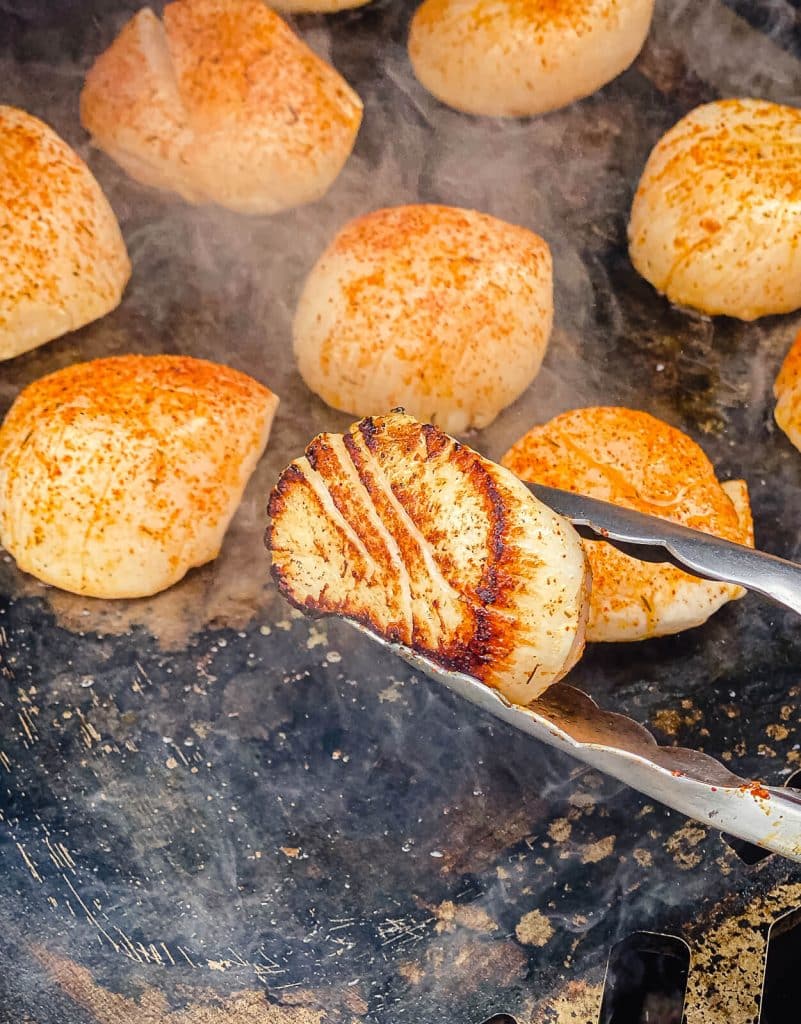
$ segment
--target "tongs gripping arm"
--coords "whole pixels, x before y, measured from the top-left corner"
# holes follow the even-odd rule
[[[595,540],[603,540],[639,560],[672,564],[700,578],[739,585],[764,596],[801,615],[801,566],[773,555],[619,506],[537,484],[528,484],[534,495],[558,513],[569,519],[583,538]]]

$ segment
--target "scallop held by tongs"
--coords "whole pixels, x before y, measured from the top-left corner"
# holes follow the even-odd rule
[[[513,474],[429,424],[422,424],[399,411],[389,415],[362,419],[345,434],[320,434],[282,474],[268,502],[271,520],[266,539],[272,555],[272,572],[285,598],[305,612],[342,616],[361,625],[380,639],[400,644],[443,669],[466,674],[500,691],[510,702],[526,705],[568,672],[583,652],[589,573],[581,542],[573,527],[535,498]]]

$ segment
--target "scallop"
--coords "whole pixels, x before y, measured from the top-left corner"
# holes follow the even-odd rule
[[[552,268],[549,246],[535,233],[475,211],[436,205],[410,205],[379,210],[345,224],[307,277],[294,319],[294,348],[300,372],[307,385],[332,407],[361,416],[400,407],[421,420],[430,420],[453,434],[490,424],[502,409],[519,397],[537,375],[546,349],[553,319]]]
[[[735,542],[753,546],[753,526],[745,481],[718,482],[712,464],[698,445],[684,433],[646,413],[623,408],[603,407],[572,410],[528,431],[504,456],[501,463],[524,480],[569,490],[658,517]],[[670,565],[641,562],[600,541],[584,541],[592,572],[592,587],[587,635],[588,641],[632,641],[670,634],[701,625],[725,603],[744,595],[738,586],[700,580]]]
[[[136,13],[88,72],[81,95],[81,120],[95,143],[140,183],[175,192],[192,203],[215,203],[245,214],[271,213],[318,200],[329,189],[350,155],[362,117],[362,102],[337,71],[314,53],[277,14],[259,0],[175,0],[165,6],[161,21],[148,7]]]
[[[795,447],[801,450],[801,331],[799,331],[783,363],[774,385],[774,394],[776,398],[775,417],[777,423]]]
[[[532,116],[556,109],[591,94],[623,72],[638,55],[649,30],[654,0],[424,0],[413,17],[408,43],[409,57],[418,80],[436,97],[453,108],[472,114],[507,117]]]
[[[334,13],[345,10],[361,7],[370,2],[370,0],[277,0],[270,5],[285,13]]]
[[[649,157],[635,195],[628,229],[630,258],[638,272],[672,302],[712,315],[724,315],[748,321],[765,315],[788,312],[801,307],[801,110],[756,99],[729,99],[706,104],[691,111],[659,140]]]
[[[49,126],[24,111],[0,105],[0,341],[0,360],[12,358],[99,318],[117,306],[130,275],[130,262],[116,218],[103,192],[85,163]]]
[[[285,469],[270,497],[267,542],[271,552],[273,574],[285,598],[306,613],[345,616],[388,641],[402,644],[447,670],[465,673],[501,691],[512,702],[527,704],[568,671],[582,653],[589,578],[581,542],[573,528],[539,501],[509,472],[429,424],[421,424],[403,413],[362,419],[345,434],[321,434],[312,441],[302,456]]]
[[[181,356],[120,356],[76,364],[37,380],[20,392],[0,428],[0,541],[24,571],[49,584],[77,594],[107,599],[149,596],[175,583],[191,569],[214,559],[249,478],[267,442],[278,399],[267,388],[246,375],[225,366]]]

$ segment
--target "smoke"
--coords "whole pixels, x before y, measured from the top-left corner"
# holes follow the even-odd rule
[[[106,605],[45,591],[61,622],[79,628],[121,633],[142,622],[169,646],[179,645],[209,622],[241,628],[254,616],[272,616],[275,603],[261,542],[266,496],[280,469],[321,429],[343,429],[353,417],[329,409],[303,386],[291,355],[291,320],[303,280],[328,241],[350,217],[387,204],[426,200],[474,207],[538,231],[552,246],[555,264],[556,325],[542,372],[525,395],[471,442],[496,458],[528,427],[570,407],[603,403],[646,407],[680,426],[711,435],[710,455],[736,465],[744,454],[716,441],[739,416],[748,428],[761,428],[773,369],[790,340],[790,322],[746,332],[734,325],[715,332],[704,318],[675,313],[638,278],[625,257],[625,212],[652,143],[692,104],[737,91],[791,101],[797,93],[797,63],[790,54],[723,5],[687,2],[659,5],[650,39],[636,66],[591,98],[537,120],[507,121],[466,117],[439,104],[415,81],[405,51],[406,24],[414,5],[379,4],[335,18],[297,18],[296,27],[320,55],[332,60],[365,100],[365,117],[354,153],[327,196],[315,205],[274,217],[242,217],[217,208],[198,208],[134,183],[112,161],[91,148],[76,115],[83,73],[136,6],[69,19],[64,11],[16,10],[8,54],[0,60],[5,98],[46,119],[90,162],[120,220],[135,270],[120,308],[96,323],[18,359],[0,384],[0,404],[6,408],[19,388],[42,374],[78,360],[120,352],[177,352],[226,361],[267,383],[282,399],[267,454],[258,468],[217,562],[154,600]],[[42,595],[42,588],[6,567],[3,578],[16,593]],[[781,31],[787,19],[777,5],[774,21]]]
[[[115,938],[114,928],[219,961],[230,947],[249,964],[275,959],[269,981],[371,972],[387,996],[411,1008],[466,949],[476,955],[476,932],[464,916],[438,934],[436,908],[446,901],[473,906],[498,926],[479,940],[524,949],[532,986],[546,1001],[564,965],[598,964],[612,940],[702,897],[710,875],[678,868],[664,840],[684,822],[477,712],[413,673],[341,624],[310,625],[291,616],[270,582],[262,538],[266,497],[280,470],[319,430],[344,429],[353,417],[329,409],[303,386],[291,356],[291,319],[304,277],[342,223],[381,205],[424,200],[471,206],[533,229],[549,240],[555,259],[556,322],[543,369],[525,396],[470,443],[496,458],[531,425],[577,405],[619,403],[648,409],[696,435],[726,475],[746,475],[754,491],[758,525],[784,553],[801,543],[783,508],[801,489],[797,454],[768,436],[770,384],[795,327],[794,317],[755,325],[717,323],[670,309],[633,271],[625,254],[626,211],[651,146],[688,108],[721,95],[748,94],[799,103],[798,65],[788,51],[720,3],[666,0],[658,6],[651,38],[635,66],[592,98],[537,120],[507,122],[465,117],[438,104],[414,81],[403,41],[412,3],[380,2],[338,18],[298,18],[297,27],[317,51],[332,60],[365,100],[365,119],[353,156],[327,196],[317,205],[270,218],[246,218],[144,189],[91,147],[76,118],[82,75],[126,19],[118,10],[16,5],[0,64],[3,98],[45,119],[88,160],[120,219],[135,271],[119,309],[96,323],[7,364],[0,380],[2,409],[26,383],[71,362],[121,352],[178,352],[226,361],[263,381],[282,398],[272,437],[217,560],[162,595],[140,602],[95,603],[47,589],[2,563],[0,581],[25,629],[43,621],[64,650],[63,678],[18,646],[25,684],[38,687],[39,731],[63,773],[28,777],[58,800],[80,878],[64,871]],[[711,713],[736,688],[746,711],[730,728],[733,742],[764,726],[765,651],[778,649],[776,617],[743,602],[682,643],[590,653],[577,680],[609,704],[645,721],[654,708],[692,698]],[[40,824],[21,820],[13,834],[44,870],[48,861]],[[515,936],[522,915],[538,911],[554,933],[540,948]],[[682,838],[685,858],[720,856],[715,836]],[[781,641],[775,698],[795,669],[789,641]],[[58,928],[66,918],[63,883],[51,875]],[[786,33],[790,12],[779,2],[770,4],[775,32]],[[102,738],[84,749],[78,707]],[[717,740],[688,729],[680,740],[712,749]],[[407,960],[431,973],[415,990]],[[510,954],[506,976],[515,985],[520,963]],[[95,634],[129,633],[120,645]],[[177,913],[171,894],[178,885],[183,901]],[[108,874],[91,877],[95,857]]]

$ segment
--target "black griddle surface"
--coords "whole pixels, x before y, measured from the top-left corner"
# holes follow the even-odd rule
[[[291,358],[290,320],[304,276],[331,236],[350,216],[387,204],[423,200],[473,206],[540,232],[555,256],[556,325],[543,370],[524,398],[468,442],[494,458],[533,423],[584,403],[646,408],[696,437],[725,477],[744,476],[750,484],[760,547],[800,557],[801,457],[772,423],[771,384],[801,319],[798,315],[745,324],[675,311],[632,271],[625,252],[625,223],[636,179],[655,140],[690,107],[722,95],[749,94],[801,104],[796,8],[776,2],[771,19],[742,3],[662,2],[647,47],[633,68],[594,97],[539,120],[504,123],[465,117],[438,105],[414,82],[402,46],[412,5],[379,1],[357,12],[296,20],[306,39],[337,65],[365,100],[365,120],[354,155],[328,196],[313,207],[266,219],[195,208],[137,185],[87,143],[76,113],[82,75],[136,5],[30,1],[0,12],[0,99],[47,119],[90,163],[120,218],[135,270],[120,307],[103,320],[0,367],[0,412],[26,382],[78,360],[121,352],[179,352],[226,361],[260,378],[282,397],[272,437],[218,561],[154,600],[112,604],[59,595],[0,562],[0,865],[0,1021],[108,1024],[299,1024],[362,1021],[478,1021],[504,1008],[537,1021],[549,1006],[582,1006],[580,985],[599,981],[610,944],[638,928],[667,931],[703,917],[722,898],[735,907],[769,886],[801,881],[798,868],[774,858],[749,868],[713,833],[487,718],[337,623],[311,623],[292,615],[271,584],[262,539],[266,496],[280,469],[321,429],[344,429],[353,418],[328,409],[304,388]],[[706,750],[740,773],[778,785],[800,759],[801,624],[755,597],[747,597],[690,634],[642,644],[592,648],[570,679],[606,706],[646,722],[659,739]]]

